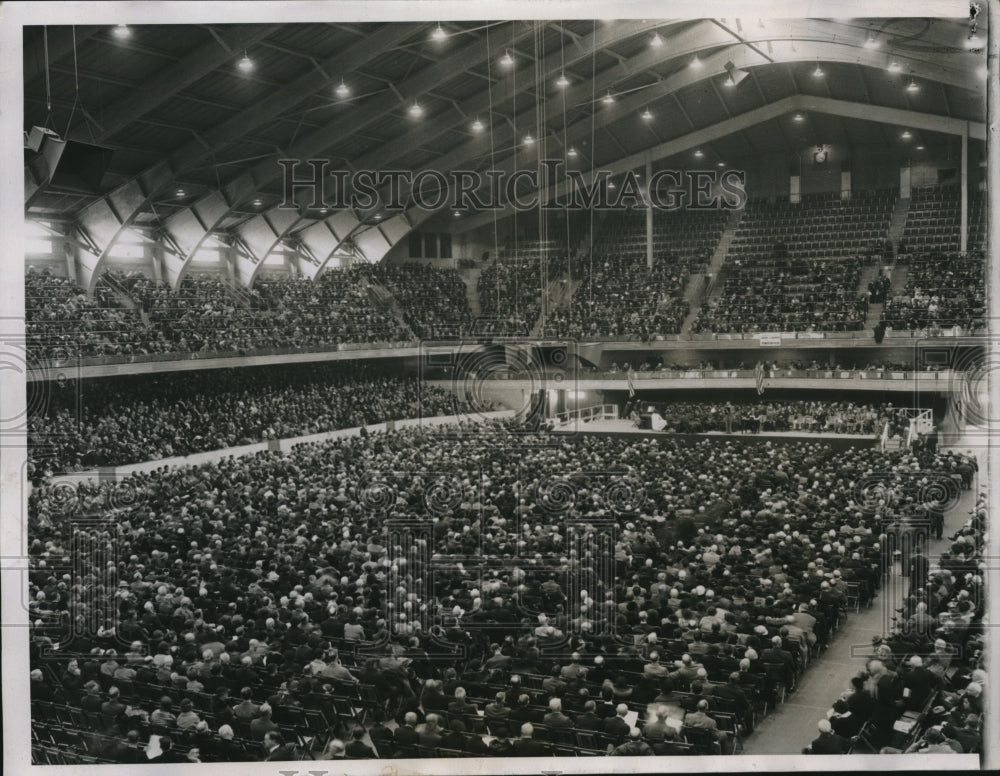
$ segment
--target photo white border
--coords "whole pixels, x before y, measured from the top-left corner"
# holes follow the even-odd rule
[[[961,0],[910,0],[905,3],[883,0],[769,1],[765,10],[748,0],[704,0],[698,3],[647,0],[625,3],[561,0],[512,0],[483,6],[463,0],[418,1],[390,0],[299,2],[39,2],[7,3],[0,7],[0,187],[0,233],[3,237],[0,318],[24,322],[23,276],[23,77],[22,26],[50,23],[55,25],[241,23],[340,21],[384,21],[518,19],[722,18],[745,15],[769,18],[968,17],[969,3]],[[800,755],[661,758],[550,758],[540,761],[512,758],[348,762],[304,761],[287,765],[261,763],[119,766],[31,766],[27,639],[19,632],[28,620],[21,602],[25,527],[24,448],[0,447],[0,581],[2,588],[3,772],[14,775],[139,774],[279,775],[293,773],[380,774],[601,773],[827,770],[921,770],[979,769],[975,755],[891,756],[887,755],[807,756]],[[987,767],[1000,767],[1000,639],[988,639],[992,692],[988,693],[984,744]],[[23,374],[0,363],[0,417],[14,417],[25,409],[26,395]],[[996,204],[1000,195],[996,90],[994,86],[988,115],[989,179],[990,200]],[[1000,272],[996,239],[999,208],[994,204],[991,220],[989,291],[990,309],[996,317]],[[989,76],[997,80],[997,39],[1000,35],[1000,0],[979,0],[991,13]],[[988,619],[1000,624],[1000,596],[995,595],[999,569],[992,568],[989,577]],[[1000,559],[1000,531],[990,530],[991,556]],[[999,406],[1000,378],[990,384],[992,406]],[[993,483],[1000,472],[991,458],[985,470]],[[991,519],[996,520],[995,492],[991,496]],[[996,342],[1000,331],[990,332]]]

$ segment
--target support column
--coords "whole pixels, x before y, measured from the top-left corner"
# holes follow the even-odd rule
[[[648,190],[652,176],[651,163],[647,158],[645,166],[645,179],[647,188],[646,207],[646,253],[647,267],[652,269],[653,265],[653,208],[651,202],[651,194]]]
[[[961,184],[960,197],[960,252],[965,253],[967,249],[968,229],[968,156],[968,148],[969,130],[967,122],[961,136],[961,154],[960,177]]]

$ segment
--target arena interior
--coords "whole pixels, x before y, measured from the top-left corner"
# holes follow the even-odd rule
[[[709,19],[142,24],[24,27],[28,568],[32,762],[79,764],[526,757],[941,754],[978,767],[990,681],[984,655],[987,400],[981,370],[987,326],[986,10],[973,18]],[[456,170],[481,176],[466,193],[508,195],[489,207],[451,199]],[[566,204],[585,182],[599,201]],[[399,171],[399,179],[365,180],[361,172]]]

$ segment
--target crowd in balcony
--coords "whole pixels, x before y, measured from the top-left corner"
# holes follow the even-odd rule
[[[659,258],[650,269],[643,258],[614,254],[578,261],[575,276],[580,280],[571,302],[566,308],[549,312],[544,329],[544,336],[578,338],[599,337],[627,340],[651,341],[662,335],[678,334],[690,307],[683,297],[689,274],[687,263],[670,255]]]
[[[35,762],[162,762],[470,756],[732,754],[764,715],[791,693],[849,615],[850,590],[870,602],[888,566],[885,524],[913,510],[918,480],[900,475],[889,504],[859,503],[853,481],[869,470],[933,476],[950,471],[960,458],[952,453],[882,451],[875,446],[836,451],[821,441],[783,445],[706,442],[683,448],[668,440],[589,437],[554,447],[544,434],[527,434],[516,449],[502,443],[510,429],[475,426],[355,436],[200,465],[148,471],[117,483],[81,484],[76,493],[80,514],[102,513],[103,524],[65,520],[65,493],[42,482],[29,494],[29,590],[33,748]],[[134,495],[123,503],[113,495],[124,487]],[[63,570],[72,551],[75,571]]]
[[[217,274],[187,274],[176,291],[139,272],[112,270],[109,277],[98,282],[93,300],[71,281],[42,270],[26,272],[26,311],[29,348],[40,358],[68,351],[70,356],[131,356],[157,354],[228,353],[324,346],[335,347],[349,343],[407,342],[413,337],[390,312],[376,308],[362,285],[359,271],[328,271],[315,282],[304,278],[263,276],[250,292],[235,287]]]
[[[362,269],[372,281],[381,284],[393,295],[402,312],[403,319],[418,338],[425,339],[442,339],[453,338],[471,330],[472,316],[468,301],[466,284],[456,270],[442,269],[412,263],[400,265],[369,265]]]
[[[722,294],[716,299],[706,299],[692,325],[692,332],[726,333],[840,331],[856,331],[862,329],[868,310],[868,295],[857,292],[860,278],[860,258],[817,260],[776,257],[765,259],[733,259],[727,267]]]
[[[982,330],[985,325],[986,301],[985,261],[981,254],[971,253],[963,255],[929,252],[909,256],[907,281],[903,292],[887,299],[883,309],[882,324],[890,330],[924,330],[931,334],[953,329],[966,334]]]

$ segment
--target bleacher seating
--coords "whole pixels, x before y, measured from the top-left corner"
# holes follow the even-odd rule
[[[958,252],[960,248],[961,214],[961,195],[959,186],[939,186],[915,187],[911,190],[910,204],[901,242],[900,253],[910,253],[934,250],[948,252]]]

